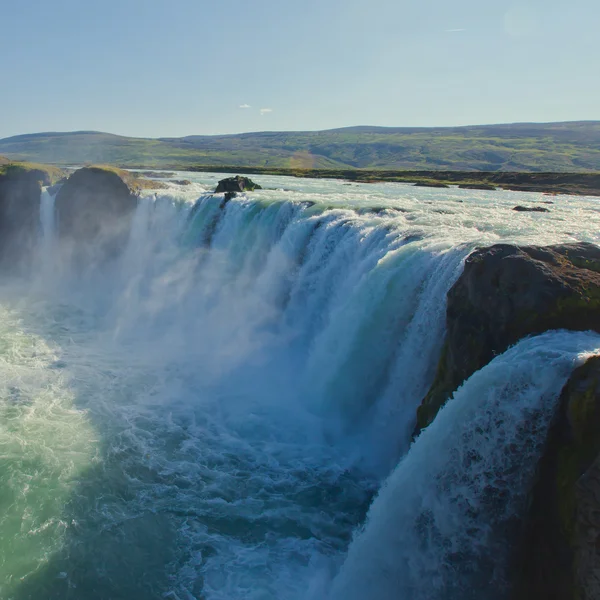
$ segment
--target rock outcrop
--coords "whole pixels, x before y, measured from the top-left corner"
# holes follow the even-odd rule
[[[62,242],[72,247],[74,253],[85,261],[96,259],[103,260],[112,256],[122,250],[128,238],[134,213],[137,205],[137,197],[116,171],[107,168],[93,167],[85,167],[73,173],[59,191],[56,198],[58,233]]]
[[[234,194],[246,191],[253,191],[258,189],[262,189],[261,186],[255,183],[247,177],[239,176],[231,177],[219,181],[215,193],[223,193]]]
[[[427,182],[422,181],[414,183],[415,188],[416,187],[422,187],[443,188],[447,188],[451,187],[447,184],[440,182],[433,181]]]
[[[447,334],[434,382],[418,410],[415,434],[432,422],[437,412],[455,390],[472,374],[523,337],[553,329],[590,330],[600,331],[600,248],[591,244],[582,243],[543,247],[520,247],[503,244],[477,250],[468,257],[463,273],[448,294],[447,311]]]
[[[517,205],[512,209],[513,211],[522,212],[539,212],[546,213],[550,212],[548,208],[542,207],[526,207],[521,205]]]
[[[561,395],[558,411],[547,441],[544,455],[538,469],[538,478],[532,494],[523,543],[515,560],[517,573],[515,600],[527,600],[538,598],[553,600],[594,600],[600,597],[600,357],[594,357],[573,372]]]
[[[46,171],[39,169],[34,169],[18,165],[9,165],[0,171],[0,262],[6,267],[14,267],[26,259],[34,246],[39,228],[39,222],[41,191],[41,186],[51,184],[50,175]]]
[[[460,184],[458,187],[461,189],[477,190],[484,191],[494,191],[498,188],[492,184],[478,183],[466,183],[464,184]]]

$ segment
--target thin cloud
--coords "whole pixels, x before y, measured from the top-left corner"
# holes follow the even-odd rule
[[[467,30],[463,28],[457,28],[455,29],[451,29],[445,30],[445,32],[452,33],[463,32]]]
[[[272,113],[273,111],[273,109],[271,108],[261,108],[260,111],[261,116],[264,116],[265,114]]]
[[[243,104],[238,107],[241,109],[249,109],[252,107],[248,104]]]

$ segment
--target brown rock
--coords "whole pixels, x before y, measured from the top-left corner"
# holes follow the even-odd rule
[[[591,330],[600,331],[600,249],[592,244],[582,243],[544,247],[520,247],[503,244],[477,250],[468,257],[463,273],[448,294],[447,313],[447,336],[434,382],[418,411],[416,434],[430,423],[448,398],[469,376],[523,337],[552,329]]]

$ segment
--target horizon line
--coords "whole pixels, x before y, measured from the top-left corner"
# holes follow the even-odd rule
[[[164,140],[183,139],[193,137],[231,137],[247,135],[266,134],[322,133],[340,131],[351,129],[411,130],[422,130],[459,129],[511,126],[534,125],[547,125],[588,124],[600,123],[600,119],[594,120],[543,121],[523,121],[492,123],[484,123],[464,125],[430,126],[391,126],[369,125],[353,125],[326,129],[284,130],[262,130],[232,133],[200,134],[189,134],[181,136],[166,136],[150,137],[119,134],[106,131],[84,129],[67,131],[42,131],[18,134],[0,138],[0,142],[17,138],[45,135],[74,135],[97,134],[109,135],[117,137],[144,140]]]

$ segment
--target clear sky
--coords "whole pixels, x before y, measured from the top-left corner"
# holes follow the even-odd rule
[[[265,130],[311,130],[355,125],[426,126],[509,122],[600,119],[600,2],[594,0],[175,0],[21,0],[3,3],[0,15],[0,138],[20,133],[90,129],[143,137],[174,136]]]

